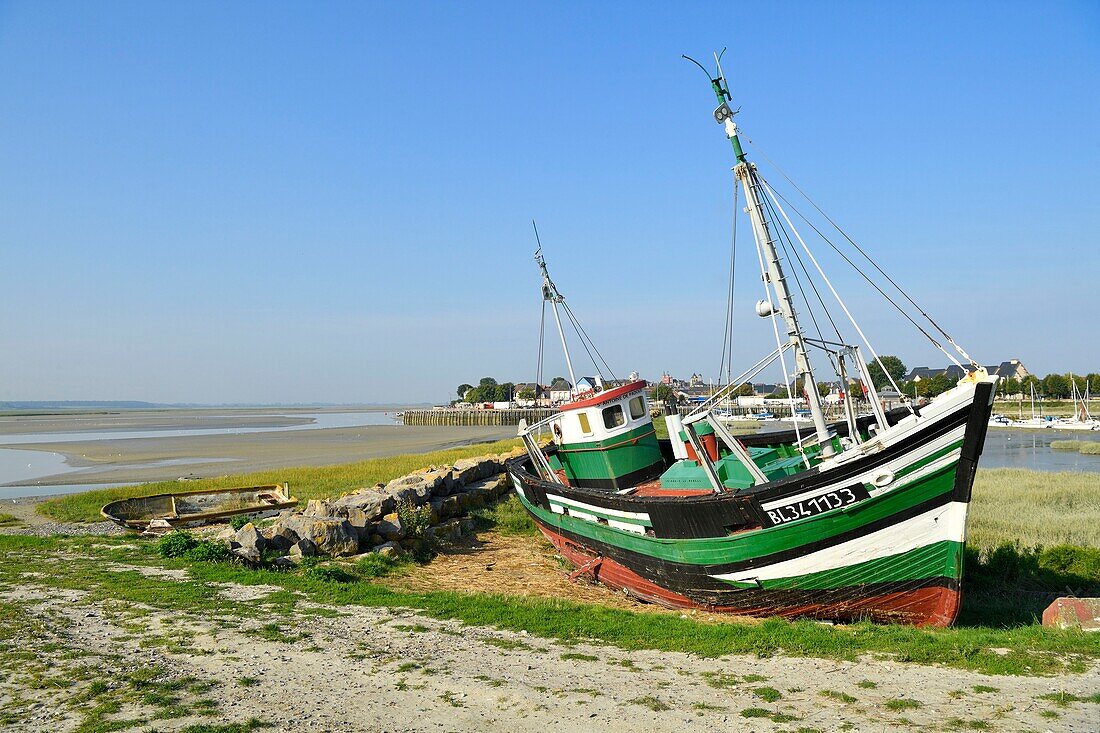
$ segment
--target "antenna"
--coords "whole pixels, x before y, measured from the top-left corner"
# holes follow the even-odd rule
[[[537,261],[541,256],[541,251],[542,247],[538,232],[536,223],[534,219],[532,219],[532,224],[537,244],[537,249],[535,255]]]

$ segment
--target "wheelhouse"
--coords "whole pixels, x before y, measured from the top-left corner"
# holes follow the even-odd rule
[[[578,395],[560,408],[560,414],[551,423],[556,450],[550,458],[550,468],[566,483],[577,483],[598,488],[621,490],[658,476],[664,470],[664,461],[656,436],[645,391],[647,384],[643,379],[601,392],[589,391]]]

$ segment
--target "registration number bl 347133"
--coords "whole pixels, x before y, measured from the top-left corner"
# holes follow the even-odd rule
[[[787,503],[770,502],[762,507],[762,525],[768,527],[785,524],[817,515],[827,511],[851,505],[870,497],[866,487],[861,484],[853,484],[852,486],[835,489]]]

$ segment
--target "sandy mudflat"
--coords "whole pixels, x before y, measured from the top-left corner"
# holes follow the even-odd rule
[[[95,467],[95,471],[81,471],[44,477],[35,481],[40,484],[75,484],[169,480],[183,476],[208,477],[303,465],[322,466],[406,453],[419,453],[515,436],[515,427],[435,427],[365,426],[360,427],[235,434],[28,444],[12,447],[62,453],[73,467]],[[193,458],[225,460],[156,466],[154,462]]]
[[[323,410],[213,409],[180,409],[76,412],[59,414],[0,415],[0,436],[25,433],[79,432],[86,431],[131,431],[228,428],[239,427],[279,427],[309,424],[312,420],[308,417],[294,414],[302,412],[318,413]]]

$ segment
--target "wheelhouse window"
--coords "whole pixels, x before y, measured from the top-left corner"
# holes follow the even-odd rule
[[[645,416],[645,407],[644,398],[640,395],[629,401],[629,411],[631,419],[639,419]]]
[[[612,429],[624,424],[626,420],[622,405],[617,404],[604,409],[602,412],[605,428]]]
[[[591,434],[592,432],[588,416],[586,412],[580,412],[578,415],[578,419],[581,430],[583,434]]]

